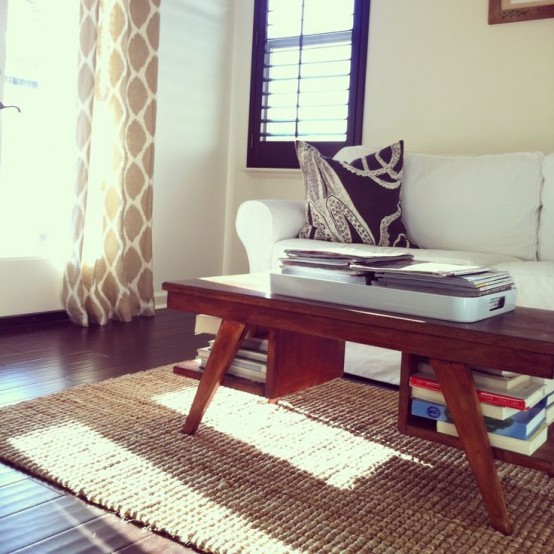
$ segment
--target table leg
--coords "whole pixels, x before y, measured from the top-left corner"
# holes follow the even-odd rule
[[[199,383],[192,405],[183,428],[185,434],[195,434],[203,416],[237,352],[245,336],[249,330],[250,326],[246,324],[230,320],[223,320],[220,326],[204,371]]]
[[[492,450],[488,438],[481,409],[470,368],[465,364],[445,362],[438,360],[430,360],[444,395],[447,405],[453,416],[458,433],[482,496],[485,505],[494,528],[507,535],[512,533],[512,526],[510,522],[500,481],[497,474]]]

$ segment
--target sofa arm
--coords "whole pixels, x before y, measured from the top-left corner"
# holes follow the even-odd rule
[[[271,269],[273,246],[278,241],[296,237],[305,221],[304,206],[304,201],[270,199],[270,200],[249,200],[239,206],[236,219],[236,228],[238,235],[246,250],[251,273],[263,272]]]

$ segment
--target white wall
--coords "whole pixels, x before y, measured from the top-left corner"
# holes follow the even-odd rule
[[[233,3],[227,0],[164,0],[161,4],[161,37],[159,55],[159,74],[154,185],[153,241],[154,263],[154,286],[158,304],[166,297],[161,291],[162,281],[222,274],[222,268],[226,193],[230,74]]]
[[[549,19],[489,26],[487,22],[488,0],[372,0],[371,11],[363,143],[381,146],[404,138],[407,150],[434,153],[491,153],[524,150],[554,151],[554,19]],[[303,185],[299,173],[289,172],[284,179],[277,173],[245,170],[248,116],[249,76],[253,0],[236,1],[235,23],[234,80],[230,129],[233,138],[230,150],[225,261],[224,273],[247,272],[246,257],[234,231],[234,218],[241,201],[253,198],[303,198]]]
[[[488,0],[457,0],[446,2],[439,0],[373,0],[370,36],[364,136],[368,142],[405,138],[407,149],[431,152],[492,153],[519,150],[554,150],[554,19],[494,25],[487,25]]]
[[[245,170],[252,29],[253,0],[162,0],[153,223],[154,257],[154,286],[159,302],[163,302],[162,281],[248,271],[245,254],[234,229],[235,212],[242,201],[253,198],[303,198],[303,186],[299,171],[275,171]],[[554,19],[488,26],[486,0],[372,0],[363,142],[377,145],[403,138],[409,151],[477,153],[523,150],[554,151]],[[37,302],[35,311],[61,308],[58,290],[37,287]],[[17,297],[17,282],[2,287],[3,303],[8,289]],[[30,277],[42,283],[45,272],[29,272]]]

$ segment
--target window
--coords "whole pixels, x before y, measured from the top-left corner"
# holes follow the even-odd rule
[[[250,107],[249,136],[247,167],[298,167],[294,146],[296,138],[313,144],[326,154],[332,155],[343,146],[361,143],[370,0],[256,0],[255,5]]]
[[[52,257],[57,255],[62,238],[68,237],[72,208],[76,152],[75,145],[76,97],[76,73],[78,38],[79,2],[60,3],[49,0],[9,0],[0,2],[0,100],[6,105],[16,105],[22,110],[8,109],[0,110],[0,236],[5,237],[0,243],[0,258]]]

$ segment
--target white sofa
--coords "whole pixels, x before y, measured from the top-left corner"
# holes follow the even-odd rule
[[[554,310],[554,154],[546,155],[538,151],[480,156],[454,156],[405,153],[404,160],[402,194],[403,218],[409,237],[419,245],[419,249],[391,248],[361,245],[355,247],[368,251],[410,251],[417,259],[475,264],[507,270],[514,278],[517,289],[517,305]],[[332,249],[340,246],[335,243],[296,238],[305,220],[303,201],[267,199],[247,201],[239,207],[236,222],[237,232],[246,249],[251,272],[264,272],[278,267],[278,260],[287,248]],[[358,344],[346,343],[345,372],[393,384],[399,383],[400,353]],[[343,148],[334,158],[350,162],[377,149],[363,146]]]

